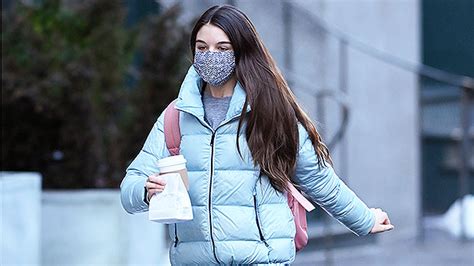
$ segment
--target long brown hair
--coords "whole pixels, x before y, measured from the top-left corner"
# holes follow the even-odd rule
[[[318,163],[320,167],[326,166],[326,162],[333,164],[329,151],[310,119],[297,102],[295,97],[266,47],[261,40],[254,26],[246,15],[236,7],[229,5],[215,5],[205,11],[197,21],[192,31],[190,43],[194,59],[196,37],[197,33],[202,26],[209,23],[218,27],[226,33],[232,44],[236,60],[236,68],[235,72],[237,80],[241,83],[247,95],[239,121],[236,143],[240,155],[241,153],[238,138],[244,119],[247,119],[246,134],[247,142],[252,155],[255,166],[260,165],[261,173],[268,176],[273,187],[281,192],[287,189],[287,184],[295,170],[299,144],[298,120],[307,131],[318,158]],[[250,104],[251,110],[247,116],[247,104]]]

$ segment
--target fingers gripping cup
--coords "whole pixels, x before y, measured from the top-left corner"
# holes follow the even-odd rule
[[[164,223],[174,223],[193,219],[192,207],[188,193],[188,176],[185,164],[187,162],[182,155],[178,155],[165,158],[158,161],[158,165],[160,172],[160,177],[166,181],[166,185],[162,192],[155,193],[150,200],[149,209],[149,220]]]
[[[188,173],[187,174],[186,164],[186,160],[183,155],[175,155],[177,156],[172,156],[161,159],[158,161],[158,165],[160,172],[160,174],[172,173],[176,173],[180,174],[182,180],[186,188],[186,190],[189,190]]]
[[[162,178],[166,180],[166,186],[162,192],[159,192],[152,196],[149,205],[149,220],[162,223],[173,223],[190,220],[193,218],[192,208],[189,196],[178,173],[170,173],[161,175]]]

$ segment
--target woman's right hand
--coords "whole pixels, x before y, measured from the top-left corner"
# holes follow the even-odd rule
[[[150,175],[147,179],[145,186],[147,190],[147,198],[148,202],[149,202],[151,198],[155,193],[163,191],[166,185],[166,181],[162,178],[158,176],[160,175],[159,173],[155,173],[155,174]]]

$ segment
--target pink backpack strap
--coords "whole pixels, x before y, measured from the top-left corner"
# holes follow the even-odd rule
[[[181,136],[179,122],[179,111],[175,107],[176,99],[169,104],[165,110],[164,123],[164,132],[166,145],[171,155],[180,155],[180,148]]]
[[[294,186],[290,181],[288,184],[291,194],[298,202],[301,205],[309,212],[315,209],[315,208],[312,203],[305,198]]]

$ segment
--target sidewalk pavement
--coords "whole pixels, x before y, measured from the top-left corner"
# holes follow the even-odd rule
[[[438,231],[428,231],[425,236],[425,242],[419,243],[415,237],[393,241],[343,248],[337,248],[329,251],[321,250],[302,250],[296,257],[296,259],[292,265],[322,265],[326,266],[353,265],[405,265],[410,266],[439,265],[447,266],[474,265],[474,240],[463,242],[456,239],[444,232]]]

